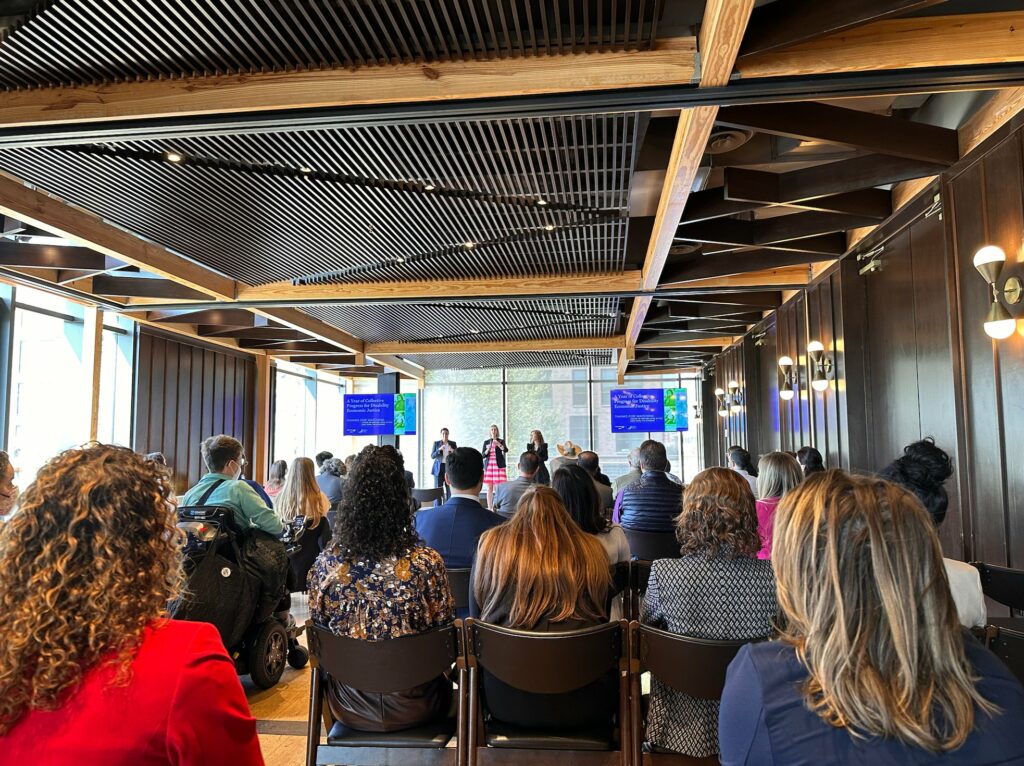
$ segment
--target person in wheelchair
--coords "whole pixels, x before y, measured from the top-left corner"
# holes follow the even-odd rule
[[[208,438],[201,445],[202,458],[209,472],[185,494],[181,506],[221,506],[231,509],[234,523],[240,533],[247,535],[246,548],[246,562],[260,582],[257,615],[269,616],[271,612],[287,613],[289,601],[285,586],[288,569],[288,561],[284,545],[279,539],[285,530],[281,520],[247,483],[239,479],[246,462],[243,446],[237,439],[224,434]]]

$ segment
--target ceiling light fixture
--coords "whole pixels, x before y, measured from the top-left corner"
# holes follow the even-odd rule
[[[423,189],[428,192],[433,191],[437,188],[436,187],[433,183],[428,182],[424,184]]]
[[[476,246],[476,242],[469,240],[471,241],[466,241],[463,245],[465,249],[472,249]]]
[[[164,154],[166,161],[174,163],[179,163],[184,160],[184,156],[177,152],[169,151]]]
[[[728,383],[728,388],[731,399],[731,403],[730,410],[734,413],[739,413],[742,409],[742,405],[740,397],[740,388],[738,382],[733,380]]]
[[[548,203],[545,199],[541,198],[537,198],[537,205],[542,206],[546,206]]]
[[[794,362],[792,358],[788,356],[779,357],[778,363],[782,376],[782,383],[779,388],[779,395],[782,400],[789,401],[793,399],[795,395],[795,389],[793,372]]]
[[[300,173],[305,174],[310,174],[313,172],[313,168],[312,168],[308,166],[303,166],[299,168]]]
[[[1001,295],[1009,305],[1019,304],[1024,294],[1024,285],[1019,277],[1015,276],[1008,278],[1001,289],[997,284],[1006,260],[1005,252],[999,246],[988,245],[979,249],[974,256],[973,264],[989,285],[992,292],[992,301],[983,325],[985,333],[994,339],[1001,340],[1011,337],[1016,330],[1016,320],[999,300]]]
[[[544,229],[549,232],[554,230],[555,226],[552,224],[548,224],[544,226]]]
[[[729,409],[725,390],[719,387],[715,389],[715,394],[717,402],[717,409],[719,416],[724,418],[729,416]]]

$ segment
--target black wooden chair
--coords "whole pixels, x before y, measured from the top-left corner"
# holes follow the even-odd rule
[[[470,577],[472,571],[468,568],[455,568],[447,570],[449,585],[453,595],[456,609],[469,609],[469,590],[471,586]]]
[[[631,564],[630,607],[630,612],[628,616],[630,620],[639,620],[644,597],[647,590],[653,562],[649,560],[633,560]]]
[[[1018,680],[1024,683],[1024,631],[1006,627],[994,627],[990,628],[989,648],[994,653],[1005,663]]]
[[[461,623],[436,629],[422,634],[375,642],[337,636],[311,622],[307,626],[312,671],[307,739],[306,765],[347,764],[351,766],[390,766],[398,764],[422,764],[426,766],[463,766],[464,738],[460,736],[465,719],[465,664],[461,659]],[[425,683],[451,670],[453,666],[459,667],[458,718],[440,720],[410,729],[389,733],[362,732],[349,729],[333,719],[326,698],[327,677],[361,691],[382,693],[403,691]],[[321,721],[327,732],[326,745],[320,745]]]
[[[618,596],[622,595],[622,617],[628,619],[632,580],[630,560],[610,565],[609,570],[611,581],[606,603],[606,613],[610,615],[614,601]]]
[[[667,558],[671,559],[680,558],[680,544],[677,539],[674,532],[655,533],[633,530],[623,527],[626,536],[629,543],[631,555],[637,559],[650,561]]]
[[[575,631],[544,633],[508,629],[470,619],[465,622],[466,661],[469,671],[466,740],[469,766],[480,764],[530,764],[534,766],[565,766],[579,764],[602,766],[628,766],[630,753],[629,743],[627,623],[623,621]],[[533,694],[564,694],[586,687],[614,672],[619,679],[617,724],[600,731],[573,731],[521,728],[494,720],[486,721],[481,692],[484,671],[514,689]]]
[[[436,502],[443,504],[445,500],[443,487],[435,488],[412,489],[411,493],[413,500],[417,502],[419,508],[430,507]]]
[[[683,636],[634,622],[630,626],[629,644],[631,656],[630,677],[632,687],[631,700],[631,739],[633,750],[633,764],[665,764],[669,766],[709,766],[720,763],[718,757],[698,758],[668,751],[642,752],[645,733],[641,705],[641,675],[646,671],[665,685],[694,697],[706,699],[720,699],[725,682],[726,670],[739,650],[747,641],[715,641]]]

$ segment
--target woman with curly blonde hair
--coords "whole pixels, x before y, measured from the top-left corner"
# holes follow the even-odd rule
[[[212,625],[167,620],[167,603],[177,596],[182,585],[181,538],[175,525],[172,489],[167,472],[129,450],[104,444],[66,451],[46,464],[22,496],[19,510],[0,532],[0,623],[4,637],[0,647],[0,762],[14,764],[44,761],[52,766],[101,763],[110,766],[149,764],[263,764],[254,724],[232,662]]]

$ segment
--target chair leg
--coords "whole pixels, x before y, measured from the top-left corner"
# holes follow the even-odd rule
[[[458,672],[457,726],[456,734],[457,738],[457,745],[456,762],[457,766],[465,766],[468,755],[467,743],[467,673],[465,668],[460,668]]]
[[[323,702],[321,672],[315,667],[311,674],[311,682],[309,716],[307,726],[306,766],[316,766],[320,735],[320,722]]]
[[[476,668],[472,667],[469,670],[467,724],[466,750],[467,756],[467,766],[477,766],[477,741],[479,737],[479,714],[478,681]]]

